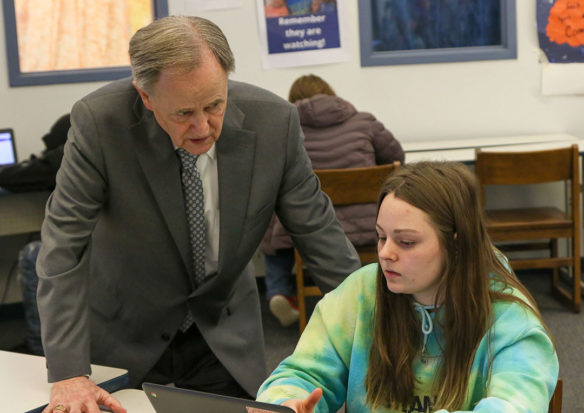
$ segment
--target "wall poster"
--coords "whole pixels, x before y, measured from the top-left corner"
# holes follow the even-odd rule
[[[478,1],[458,0],[364,0],[358,2],[359,12],[359,24],[362,66],[373,66],[430,63],[474,61],[478,60],[515,59],[517,55],[516,28],[516,7],[515,0],[482,0]]]
[[[584,94],[584,0],[537,0],[537,20],[539,44],[541,52],[542,72],[542,94],[549,95]]]
[[[72,1],[50,0],[3,0],[2,4],[5,30],[6,51],[10,86],[22,86],[111,80],[125,77],[131,74],[127,49],[130,38],[140,28],[149,23],[154,19],[168,14],[167,0],[80,0]]]
[[[257,0],[258,17],[263,66],[267,69],[272,68],[287,67],[330,63],[348,60],[349,55],[346,49],[346,41],[343,30],[345,18],[343,6],[344,0]]]

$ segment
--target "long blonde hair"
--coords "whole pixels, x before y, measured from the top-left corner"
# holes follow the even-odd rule
[[[487,233],[477,180],[472,172],[462,164],[447,162],[420,162],[404,166],[386,180],[381,189],[378,208],[386,195],[391,194],[428,214],[437,231],[445,258],[445,266],[440,279],[435,305],[440,305],[441,317],[437,322],[444,333],[445,340],[442,361],[434,381],[435,409],[457,410],[461,408],[466,396],[470,372],[477,347],[492,325],[493,303],[498,300],[520,302],[541,318],[531,295],[517,279],[512,271],[503,265]],[[377,279],[374,338],[370,351],[370,362],[366,379],[367,401],[374,408],[382,404],[397,408],[412,402],[415,383],[412,367],[415,358],[420,354],[422,339],[420,325],[413,308],[411,295],[395,294],[388,290],[380,270]],[[528,299],[524,302],[510,293],[509,287],[518,290]],[[493,278],[501,282],[505,288],[494,290],[490,289]]]

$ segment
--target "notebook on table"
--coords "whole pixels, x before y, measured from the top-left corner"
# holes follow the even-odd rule
[[[17,162],[16,150],[14,138],[14,134],[12,129],[0,129],[0,166],[11,165],[16,164]]]
[[[208,413],[212,412],[231,413],[295,413],[292,409],[287,407],[245,399],[219,395],[197,391],[178,388],[145,382],[142,387],[146,394],[154,409],[158,413]]]

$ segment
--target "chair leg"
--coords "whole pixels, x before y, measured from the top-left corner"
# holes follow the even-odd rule
[[[580,281],[581,279],[579,271],[579,264],[577,269],[575,266],[567,269],[572,273],[570,273],[571,283],[571,288],[567,288],[563,286],[559,283],[555,284],[552,291],[554,295],[562,301],[572,312],[577,313],[581,312],[581,292]]]
[[[567,269],[571,280],[571,288],[567,288],[561,285],[559,273],[560,268],[554,268],[552,279],[552,292],[573,312],[578,314],[581,310],[581,267],[579,249],[579,237],[574,237],[570,245],[572,256],[572,262]],[[557,241],[552,246],[552,256],[557,256]]]
[[[560,278],[560,268],[556,267],[552,269],[552,289],[553,291],[554,287],[558,285]],[[558,255],[558,243],[557,239],[551,239],[550,242],[550,256],[553,257],[557,257]]]
[[[562,406],[563,386],[562,378],[558,378],[557,384],[554,392],[550,401],[548,413],[561,413]]]
[[[573,312],[578,313],[581,311],[581,264],[579,251],[580,245],[573,245],[573,254],[574,262],[572,270],[573,270],[573,285],[572,292]]]
[[[572,238],[572,242],[570,246],[572,251],[573,264],[571,269],[572,271],[572,280],[571,297],[570,295],[572,311],[575,313],[579,313],[581,310],[581,269],[579,237],[576,236]]]
[[[301,334],[305,328],[307,323],[306,316],[306,298],[304,288],[304,284],[303,263],[301,258],[297,250],[295,250],[296,281],[297,289],[297,296],[299,315],[299,330]]]

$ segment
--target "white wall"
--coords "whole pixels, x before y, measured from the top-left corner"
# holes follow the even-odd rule
[[[314,73],[327,79],[339,95],[354,103],[359,110],[372,112],[402,141],[430,139],[500,136],[562,132],[584,137],[584,122],[581,114],[584,107],[584,96],[542,97],[540,91],[540,67],[536,30],[535,1],[517,0],[517,13],[518,59],[512,60],[372,67],[360,68],[357,1],[343,0],[347,5],[351,60],[345,63],[270,70],[261,69],[255,0],[244,0],[243,8],[199,13],[222,27],[235,53],[237,69],[232,78],[257,84],[285,97],[293,80],[302,74]],[[74,101],[104,83],[87,83],[9,88],[8,82],[3,21],[0,31],[0,127],[13,127],[18,141],[18,150],[21,158],[42,149],[41,137],[61,114],[68,112]],[[170,14],[184,14],[184,0],[169,0]]]

